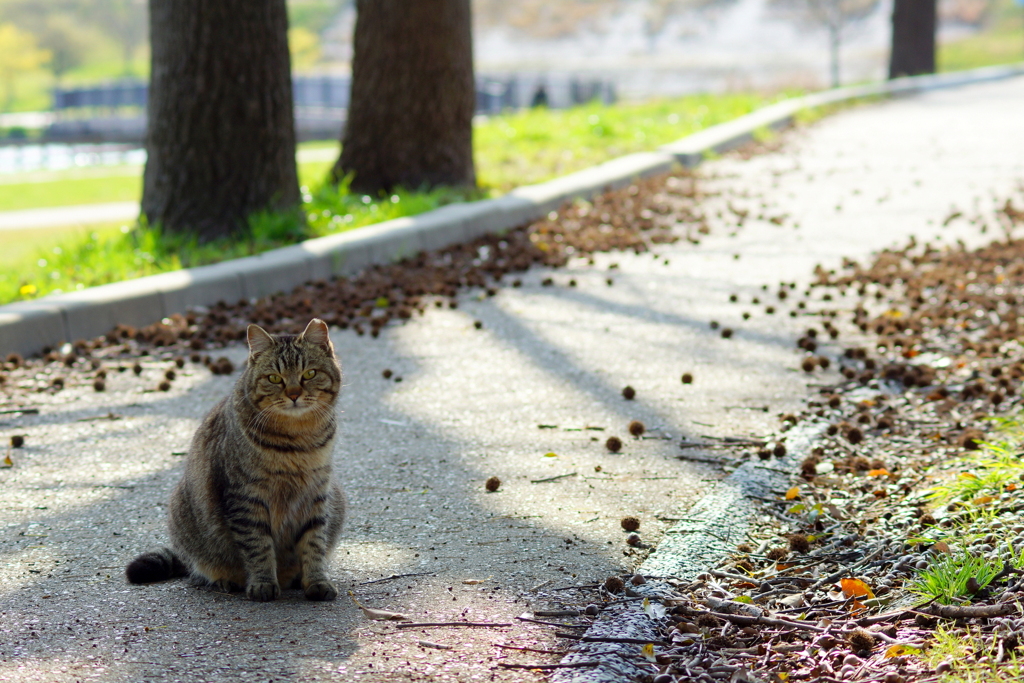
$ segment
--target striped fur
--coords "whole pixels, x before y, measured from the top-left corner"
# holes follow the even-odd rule
[[[244,589],[252,600],[269,601],[279,596],[281,587],[302,587],[308,600],[334,600],[338,591],[325,574],[328,557],[337,543],[345,512],[345,498],[332,472],[332,455],[337,426],[334,407],[341,384],[341,372],[324,322],[314,318],[301,335],[271,336],[255,324],[248,327],[250,358],[233,391],[208,414],[194,436],[183,477],[171,497],[169,526],[173,550],[165,548],[140,555],[128,566],[128,580],[137,584],[174,577],[174,561],[196,579],[224,590]]]

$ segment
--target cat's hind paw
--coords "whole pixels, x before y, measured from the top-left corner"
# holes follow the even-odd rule
[[[304,589],[306,599],[316,601],[331,601],[336,599],[338,592],[334,584],[328,581],[320,581],[311,584]]]

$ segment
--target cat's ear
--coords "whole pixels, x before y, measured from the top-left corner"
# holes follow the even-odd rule
[[[275,343],[273,337],[258,325],[250,324],[247,329],[247,338],[251,356],[256,356],[272,347]]]
[[[320,319],[315,318],[310,321],[300,337],[304,340],[324,348],[329,351],[333,351],[333,347],[329,335],[329,329],[326,323]]]

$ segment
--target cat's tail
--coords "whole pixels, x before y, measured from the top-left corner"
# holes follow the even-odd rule
[[[177,577],[188,576],[189,568],[171,548],[163,546],[155,548],[140,555],[130,562],[125,569],[128,582],[135,584],[144,584],[162,581]]]

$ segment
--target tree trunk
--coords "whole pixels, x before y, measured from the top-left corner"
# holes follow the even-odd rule
[[[889,79],[905,76],[935,72],[936,0],[895,0],[892,18],[892,43],[889,72]]]
[[[296,169],[294,118],[285,0],[150,0],[152,67],[142,209],[151,224],[160,224],[170,232],[194,232],[204,241],[244,230],[250,214],[264,209],[293,210],[300,203]]]
[[[472,155],[472,121],[476,98],[472,57],[470,0],[357,0],[358,14],[355,29],[352,86],[347,122],[342,139],[342,153],[333,170],[335,181],[352,174],[351,189],[375,195],[399,185],[413,189],[439,185],[474,186],[475,176]]]

